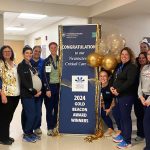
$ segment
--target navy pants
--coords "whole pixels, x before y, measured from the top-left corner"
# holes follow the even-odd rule
[[[138,96],[135,95],[134,102],[134,109],[135,115],[137,119],[137,136],[142,137],[140,138],[144,138],[144,131],[143,126],[144,112],[144,107],[138,97]]]
[[[22,122],[22,128],[24,132],[24,134],[32,134],[34,129],[35,129],[35,126],[37,126],[39,120],[38,119],[37,120],[38,116],[36,112],[36,102],[34,98],[22,98],[21,100],[23,109],[22,112],[21,120]]]
[[[145,111],[143,123],[144,127],[144,131],[146,143],[146,146],[144,150],[150,150],[150,105],[149,107],[145,107]]]
[[[118,98],[118,102],[120,113],[121,130],[122,131],[121,134],[122,135],[124,140],[127,144],[131,144],[131,141],[132,127],[131,113],[133,102],[134,104],[134,96],[121,96],[119,97]]]
[[[43,96],[39,96],[41,97],[35,97],[35,103],[36,113],[36,117],[37,121],[35,122],[37,122],[34,127],[34,131],[35,130],[41,127],[42,117],[42,106],[43,100]]]
[[[121,130],[121,123],[120,120],[121,122],[120,117],[120,109],[119,108],[118,101],[119,100],[115,99],[115,105],[112,110],[112,114],[116,123],[118,130]]]
[[[46,113],[47,127],[48,130],[53,129],[56,127],[57,123],[58,106],[59,98],[59,84],[50,84],[51,93],[51,97],[50,98],[46,96],[44,100],[45,105],[46,109]]]
[[[5,104],[2,103],[1,98],[0,99],[0,141],[5,141],[9,139],[9,131],[11,120],[12,122],[13,115],[15,111],[19,101],[19,98],[21,97],[17,96],[8,96],[7,98],[8,102]]]
[[[108,127],[109,128],[113,129],[113,123],[109,115],[106,116],[106,113],[102,107],[101,112],[101,116],[105,123]]]

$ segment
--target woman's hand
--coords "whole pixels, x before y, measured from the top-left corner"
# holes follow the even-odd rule
[[[110,90],[112,93],[113,94],[116,96],[120,95],[119,94],[115,88],[114,87],[110,87]]]
[[[112,92],[113,95],[115,88],[114,87],[110,87],[110,91]]]
[[[46,91],[46,96],[50,98],[51,96],[51,91]]]
[[[144,103],[144,107],[145,106],[149,107],[150,105],[150,100],[146,100]]]
[[[5,104],[9,101],[7,101],[7,98],[5,94],[6,93],[1,92],[1,99],[3,104]]]
[[[34,94],[34,97],[38,97],[43,93],[40,91],[39,90],[35,96]]]
[[[145,107],[145,99],[142,95],[141,97],[139,97],[141,101],[141,102]]]
[[[103,110],[106,112],[106,116],[108,116],[111,110],[110,108],[108,109]]]
[[[116,96],[120,95],[119,94],[115,88],[113,95],[114,94]]]

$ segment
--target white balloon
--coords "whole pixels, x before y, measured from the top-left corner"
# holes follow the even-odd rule
[[[120,35],[116,34],[112,34],[108,36],[107,39],[107,43],[106,41],[108,49],[113,53],[116,54],[123,48],[124,48],[125,44],[125,39]]]

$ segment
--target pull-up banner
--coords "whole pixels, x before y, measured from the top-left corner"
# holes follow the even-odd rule
[[[96,35],[97,29],[97,25],[79,25],[75,26],[61,26],[61,36],[62,38],[59,43],[63,45],[61,50],[62,56],[62,71],[60,96],[60,100],[59,123],[59,133],[80,134],[91,134],[95,132],[96,123],[95,100],[95,91],[96,89],[95,84],[96,83],[91,80],[95,78],[95,69],[87,65],[86,58],[90,53],[95,51]]]

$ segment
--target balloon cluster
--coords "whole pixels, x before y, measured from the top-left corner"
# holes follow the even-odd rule
[[[87,63],[92,67],[97,67],[102,66],[105,70],[109,70],[110,71],[114,70],[118,62],[119,64],[120,60],[120,52],[123,47],[124,49],[125,43],[125,42],[124,38],[120,35],[114,34],[110,34],[104,41],[103,39],[99,41],[97,50],[95,51],[97,52],[93,52],[87,56]]]

